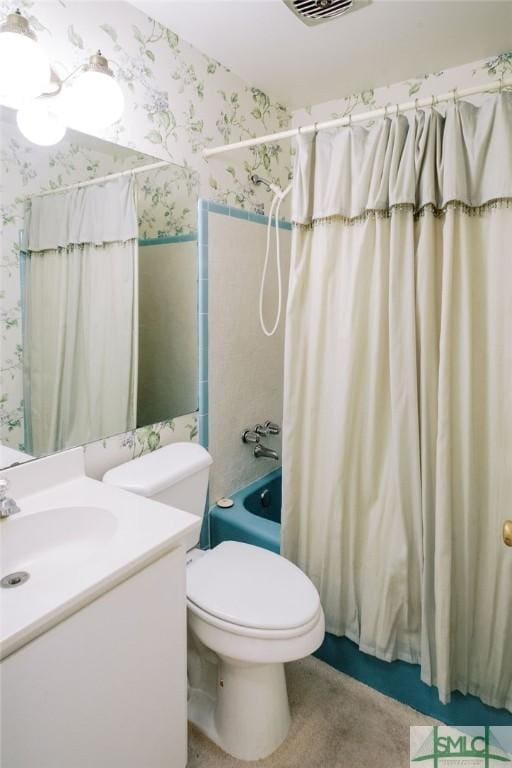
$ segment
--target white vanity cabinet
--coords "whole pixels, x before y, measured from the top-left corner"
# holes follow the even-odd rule
[[[183,547],[179,547],[145,568],[4,659],[0,665],[2,692],[1,721],[1,765],[5,768],[185,768],[187,760],[185,555]]]
[[[185,768],[187,760],[186,592],[185,542],[190,535],[198,535],[200,520],[193,515],[84,477],[82,451],[76,450],[4,471],[21,512],[0,522],[1,577],[25,570],[31,577],[14,588],[0,589],[0,647],[1,725],[0,765],[4,768]]]

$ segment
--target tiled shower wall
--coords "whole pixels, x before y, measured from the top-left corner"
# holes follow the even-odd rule
[[[200,442],[209,448],[214,460],[210,483],[210,504],[281,465],[273,459],[256,459],[253,455],[254,446],[241,442],[241,431],[269,419],[282,424],[284,335],[284,315],[286,303],[291,241],[290,225],[282,220],[279,231],[280,235],[283,287],[283,305],[280,326],[271,339],[264,335],[259,322],[259,300],[260,282],[264,263],[267,227],[267,217],[201,200],[199,210],[200,274]],[[268,326],[272,327],[277,305],[277,288],[275,260],[275,227],[272,227],[272,247],[265,291],[264,313]],[[281,437],[262,438],[265,445],[281,452]]]

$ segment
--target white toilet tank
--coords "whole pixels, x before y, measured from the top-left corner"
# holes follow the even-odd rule
[[[186,511],[203,518],[206,503],[209,472],[212,461],[210,454],[200,445],[190,442],[182,442],[168,445],[118,466],[106,472],[103,478],[103,482]],[[197,546],[199,539],[198,535],[193,541],[187,541],[187,549]]]

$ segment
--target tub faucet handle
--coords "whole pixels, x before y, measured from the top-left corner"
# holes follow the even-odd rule
[[[271,435],[279,435],[281,430],[279,425],[269,420],[268,420],[263,424],[257,424],[254,429],[257,434],[263,437]]]
[[[256,444],[260,442],[260,435],[255,431],[249,429],[245,429],[242,434],[242,441],[245,443],[256,443]]]

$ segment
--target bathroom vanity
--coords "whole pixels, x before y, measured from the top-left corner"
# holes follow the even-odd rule
[[[0,590],[1,632],[1,764],[7,768],[165,768],[183,768],[186,764],[187,723],[185,537],[198,533],[200,521],[193,515],[169,507],[85,477],[82,448],[3,471],[9,482],[8,494],[16,500],[22,511],[0,522],[1,577],[7,576],[14,584]]]

